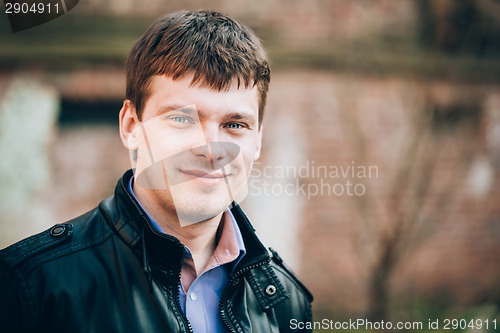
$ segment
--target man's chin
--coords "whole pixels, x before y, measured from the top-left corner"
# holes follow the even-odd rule
[[[223,213],[231,203],[231,201],[227,195],[227,194],[223,197],[219,195],[195,195],[191,194],[190,196],[176,196],[174,192],[172,197],[180,225],[185,226],[209,220]]]
[[[209,211],[207,210],[177,210],[177,214],[181,227],[183,227],[207,221],[214,218],[221,214],[226,210],[227,206],[223,207],[225,208],[215,211],[212,206]]]

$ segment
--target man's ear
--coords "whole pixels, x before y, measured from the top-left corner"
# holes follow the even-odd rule
[[[119,114],[119,120],[120,136],[123,144],[127,149],[132,150],[136,150],[138,147],[138,139],[137,135],[138,131],[136,129],[139,124],[138,123],[137,115],[135,107],[130,100],[125,100]]]
[[[263,128],[263,124],[261,124],[259,129],[258,136],[258,144],[256,148],[256,151],[254,157],[254,161],[257,161],[259,158],[261,153],[262,139]]]

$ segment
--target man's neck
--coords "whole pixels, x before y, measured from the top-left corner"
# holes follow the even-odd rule
[[[137,199],[149,215],[160,227],[165,233],[175,237],[191,251],[195,265],[197,275],[201,274],[214,253],[217,243],[217,231],[219,227],[223,212],[210,219],[182,226],[178,219],[177,214],[173,213],[171,209],[165,209],[163,205],[152,200],[152,196],[148,196],[148,191],[134,185],[133,190]]]

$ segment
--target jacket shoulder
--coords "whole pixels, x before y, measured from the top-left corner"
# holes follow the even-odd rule
[[[87,225],[96,218],[96,214],[100,214],[96,208],[76,218],[64,223],[57,224],[42,232],[15,243],[0,251],[0,260],[8,267],[15,269],[27,264],[28,263],[41,263],[72,252],[80,249],[84,242],[79,230],[75,233],[75,229],[83,228],[87,230]]]
[[[269,248],[271,255],[271,263],[275,270],[289,283],[286,284],[291,284],[298,290],[305,295],[305,296],[310,304],[314,298],[312,294],[300,280],[296,276],[285,264],[282,259],[278,254],[278,253],[271,248]]]

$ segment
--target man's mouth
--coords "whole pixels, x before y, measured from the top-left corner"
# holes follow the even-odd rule
[[[179,169],[180,172],[185,175],[194,180],[196,180],[205,184],[215,185],[218,184],[223,181],[228,176],[221,172],[217,171],[212,172],[208,172],[204,170],[194,169]]]
[[[184,169],[179,170],[179,171],[188,175],[195,176],[195,177],[214,178],[214,179],[219,178],[224,178],[224,174],[221,172],[207,172],[202,170]]]

